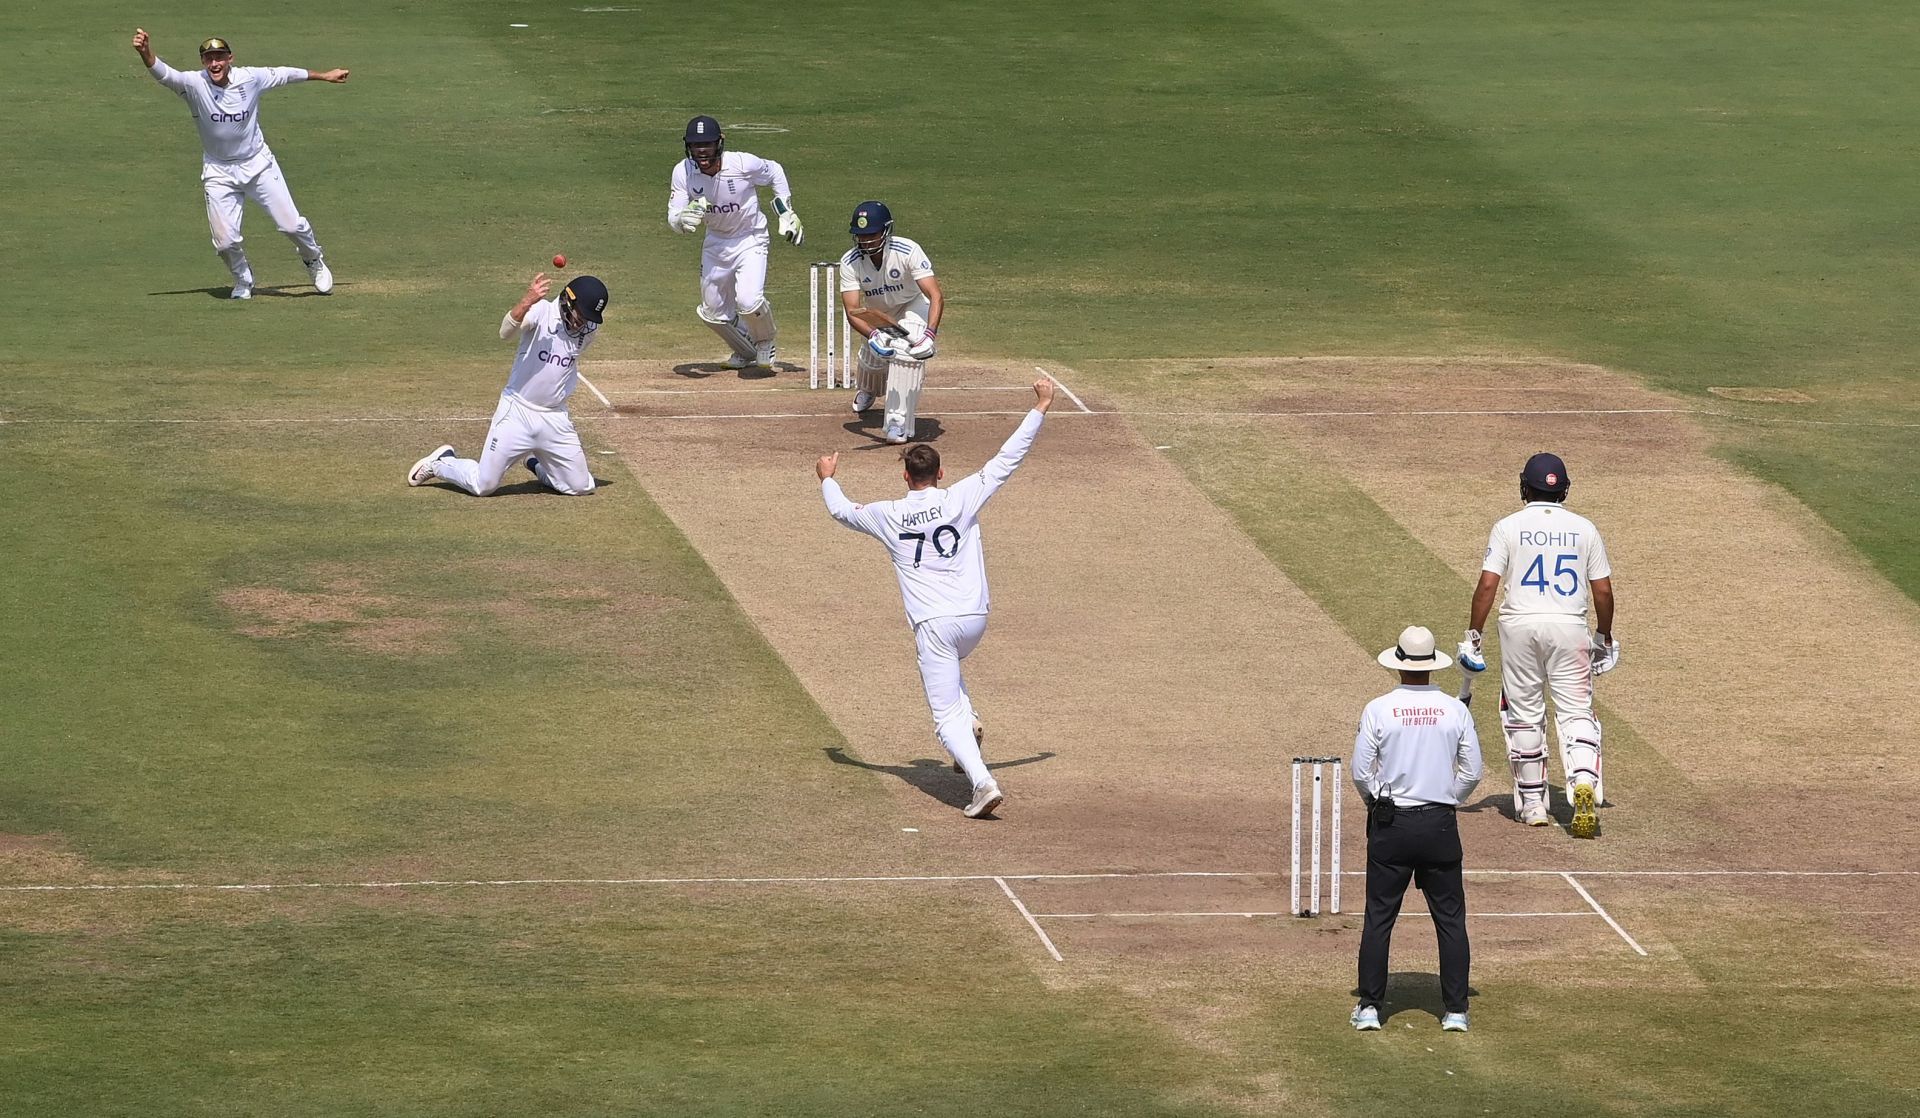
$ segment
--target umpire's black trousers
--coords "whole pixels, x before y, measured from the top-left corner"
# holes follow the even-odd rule
[[[1391,934],[1410,880],[1425,894],[1438,939],[1442,999],[1447,1013],[1468,1011],[1470,952],[1466,925],[1461,843],[1453,806],[1432,805],[1414,808],[1397,807],[1391,822],[1383,825],[1369,812],[1365,919],[1358,960],[1359,1004],[1378,1007],[1385,1001]]]

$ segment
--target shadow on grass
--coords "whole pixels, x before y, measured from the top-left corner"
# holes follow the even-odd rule
[[[562,496],[529,476],[526,480],[500,485],[488,498],[533,496],[554,497]],[[435,479],[419,487],[450,492],[465,496],[472,496],[452,483],[441,479]],[[595,477],[595,492],[614,487],[619,483]],[[592,496],[591,492],[581,496]]]
[[[921,758],[899,765],[890,765],[867,762],[851,757],[841,747],[828,747],[823,750],[830,762],[895,776],[939,802],[955,808],[964,808],[972,799],[972,788],[964,774],[953,773],[949,762],[932,758]],[[987,762],[988,770],[993,771],[1049,760],[1057,755],[1052,751],[1044,751],[1027,757]]]
[[[1411,1012],[1431,1014],[1437,1021],[1446,1011],[1442,997],[1437,973],[1400,971],[1389,973],[1386,999],[1381,1008],[1382,1024],[1390,1022],[1398,1015]],[[1470,985],[1468,990],[1469,998],[1480,996],[1480,991]],[[1360,991],[1356,988],[1350,992],[1354,998],[1359,999]]]
[[[255,297],[274,298],[300,298],[321,297],[322,293],[308,286],[301,286],[293,288],[256,286],[253,293]],[[222,300],[228,300],[232,289],[227,286],[148,292],[149,297],[192,295],[203,295]]]
[[[842,425],[850,434],[866,437],[871,440],[870,446],[855,448],[862,451],[889,448],[900,444],[890,444],[885,441],[882,434],[884,421],[878,408],[862,414],[858,417]],[[944,432],[944,427],[938,419],[922,417],[916,420],[914,437],[909,444],[936,441]]]
[[[806,371],[801,367],[787,362],[779,362],[772,368],[753,366],[736,369],[722,362],[690,362],[674,365],[673,371],[676,375],[690,379],[702,379],[734,373],[741,380],[765,380],[782,373],[798,373]]]

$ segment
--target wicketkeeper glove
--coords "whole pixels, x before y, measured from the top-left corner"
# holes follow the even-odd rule
[[[674,227],[682,232],[691,233],[698,229],[705,215],[712,205],[711,201],[703,197],[694,200],[677,214],[673,222]]]
[[[801,221],[788,200],[778,197],[774,198],[774,207],[779,216],[778,228],[781,235],[796,247],[802,243],[804,236],[804,229]]]
[[[1487,668],[1484,657],[1482,633],[1478,630],[1470,629],[1465,631],[1464,638],[1457,647],[1457,658],[1462,671],[1478,674]]]

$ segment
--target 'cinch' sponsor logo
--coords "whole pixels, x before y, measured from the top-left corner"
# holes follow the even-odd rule
[[[209,120],[218,123],[244,123],[250,115],[250,111],[243,111],[238,113],[224,113],[216,112],[209,114]]]
[[[576,360],[575,356],[559,354],[549,350],[541,350],[538,355],[540,360],[544,363],[565,368],[573,366]]]

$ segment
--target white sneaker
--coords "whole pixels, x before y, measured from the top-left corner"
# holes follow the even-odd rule
[[[876,400],[875,394],[862,390],[858,390],[853,400],[852,409],[855,413],[863,413],[872,408]]]
[[[758,345],[757,350],[757,356],[754,363],[770,370],[774,369],[777,355],[777,348],[775,342],[769,341]]]
[[[452,444],[444,444],[415,463],[408,474],[408,485],[417,487],[437,477],[437,461],[454,456],[455,452]]]
[[[1379,1014],[1378,1008],[1373,1006],[1356,1005],[1350,1016],[1350,1022],[1355,1031],[1379,1031],[1382,1026]]]
[[[1549,826],[1552,821],[1545,800],[1536,799],[1525,802],[1520,809],[1519,816],[1520,821],[1529,826]]]
[[[1449,1032],[1469,1032],[1469,1023],[1468,1014],[1464,1012],[1456,1013],[1449,1012],[1442,1017],[1441,1026],[1442,1031]]]
[[[978,818],[989,814],[1004,802],[1004,797],[996,782],[991,781],[975,791],[974,799],[964,810],[963,814],[968,818]]]
[[[237,281],[233,284],[229,298],[233,300],[249,300],[253,293],[253,283],[249,280],[244,282]]]
[[[731,354],[725,359],[724,364],[727,368],[738,370],[747,368],[754,364],[754,359],[735,352]]]
[[[319,257],[313,260],[305,262],[315,288],[320,294],[327,294],[331,292],[334,286],[333,276],[323,257]]]
[[[884,428],[883,439],[886,443],[894,445],[901,445],[908,442],[908,437],[898,426],[888,425]]]

